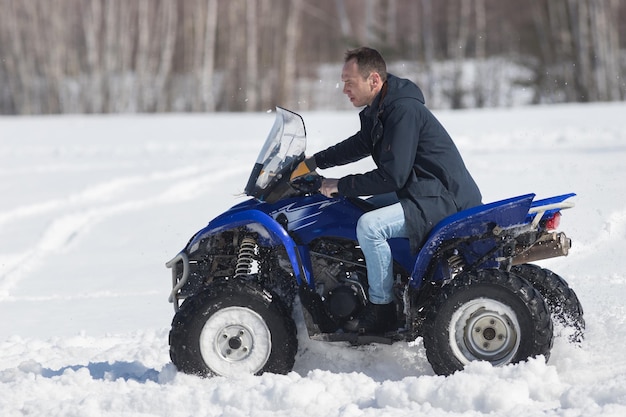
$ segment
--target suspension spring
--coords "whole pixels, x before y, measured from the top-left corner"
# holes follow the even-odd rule
[[[453,276],[454,276],[463,270],[465,263],[462,257],[458,254],[455,254],[448,258],[448,265],[450,269],[452,277]]]
[[[255,238],[247,237],[242,239],[241,243],[239,248],[235,270],[235,278],[240,277],[246,277],[251,273],[252,269],[252,265],[255,259],[256,248],[257,244]]]

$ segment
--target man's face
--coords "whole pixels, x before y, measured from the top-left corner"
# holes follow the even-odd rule
[[[373,101],[380,88],[380,76],[376,73],[372,73],[365,79],[359,72],[356,60],[352,59],[344,64],[341,77],[342,81],[344,85],[343,89],[343,93],[347,95],[352,104],[356,107],[360,107],[370,105]]]

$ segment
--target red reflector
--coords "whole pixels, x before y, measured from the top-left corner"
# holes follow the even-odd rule
[[[559,226],[561,217],[561,213],[560,212],[556,212],[551,218],[546,221],[546,229],[549,230],[556,230]]]

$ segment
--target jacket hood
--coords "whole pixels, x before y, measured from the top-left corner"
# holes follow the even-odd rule
[[[384,106],[390,104],[394,101],[403,98],[409,98],[417,100],[423,104],[425,104],[425,98],[420,88],[410,80],[397,77],[391,74],[388,74],[387,80],[381,91],[375,99],[371,106],[372,110],[380,108],[380,100],[382,99],[383,103],[381,104]]]
[[[425,99],[422,91],[415,83],[407,79],[399,78],[389,73],[387,81],[389,85],[387,95],[389,102],[401,98],[413,98],[419,101],[423,104],[425,104]]]

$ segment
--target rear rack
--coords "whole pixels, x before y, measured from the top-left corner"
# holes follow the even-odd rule
[[[531,224],[531,228],[536,228],[543,217],[545,213],[552,211],[556,212],[565,209],[574,207],[575,205],[573,202],[563,201],[562,202],[543,205],[531,207],[528,211],[529,214],[535,214],[534,218]]]

